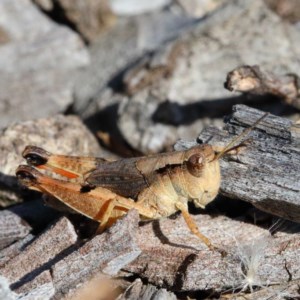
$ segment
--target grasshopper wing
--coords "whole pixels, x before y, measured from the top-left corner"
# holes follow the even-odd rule
[[[130,158],[126,159],[123,159],[111,162],[107,161],[99,163],[94,171],[90,173],[86,180],[87,183],[93,186],[101,187],[106,188],[124,197],[136,198],[143,189],[148,186],[147,182],[145,178],[141,172],[136,168],[136,162],[140,158]]]

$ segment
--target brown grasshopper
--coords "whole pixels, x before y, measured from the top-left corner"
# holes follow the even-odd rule
[[[241,146],[231,146],[260,122],[268,114],[265,114],[226,147],[221,149],[207,144],[198,145],[188,150],[164,153],[141,157],[122,159],[115,161],[108,161],[102,158],[67,156],[51,154],[43,149],[35,146],[27,146],[23,152],[23,156],[27,161],[28,165],[20,165],[15,172],[21,182],[28,187],[54,196],[77,212],[101,223],[98,230],[102,231],[130,209],[135,208],[144,219],[156,219],[169,216],[180,210],[189,229],[205,243],[210,249],[214,248],[208,238],[199,232],[196,224],[188,212],[188,201],[193,201],[196,206],[203,208],[217,196],[221,181],[219,158],[227,153]],[[62,175],[70,180],[66,181],[49,177],[40,172],[36,168],[50,171]],[[78,180],[72,183],[71,179]]]

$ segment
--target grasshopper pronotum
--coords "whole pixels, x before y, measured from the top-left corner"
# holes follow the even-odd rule
[[[169,216],[180,210],[189,229],[205,243],[210,249],[214,248],[209,239],[199,231],[196,224],[188,212],[188,201],[193,201],[196,206],[203,208],[217,196],[221,181],[219,159],[225,154],[240,146],[232,146],[268,115],[264,114],[248,129],[222,149],[206,144],[198,145],[184,151],[177,151],[158,154],[142,157],[122,159],[114,161],[108,161],[102,158],[66,156],[52,154],[37,146],[27,146],[23,152],[23,156],[27,161],[28,165],[20,165],[15,172],[21,182],[28,187],[54,196],[77,212],[97,221],[100,223],[99,230],[101,231],[112,224],[115,220],[133,208],[137,209],[142,217],[146,219],[156,219]],[[74,182],[52,178],[41,173],[36,169],[46,169],[70,179],[75,179],[80,182]]]

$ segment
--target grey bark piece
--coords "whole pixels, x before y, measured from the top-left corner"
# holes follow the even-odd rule
[[[77,241],[77,236],[71,223],[66,218],[62,218],[54,225],[40,236],[23,251],[17,256],[12,259],[2,268],[0,270],[1,275],[7,278],[11,284],[13,284],[14,288],[18,288],[36,276],[42,271],[49,268],[54,263],[52,259],[58,259],[58,255],[73,245]]]
[[[128,64],[132,63],[137,57],[143,53],[143,50],[136,47],[137,43],[138,31],[137,25],[135,20],[120,19],[115,27],[108,32],[99,37],[89,49],[90,52],[91,62],[83,71],[78,74],[74,90],[75,95],[74,106],[75,111],[79,113],[84,117],[91,116],[98,109],[104,107],[101,103],[102,93],[106,88],[109,81],[122,69]],[[105,102],[104,106],[113,104],[113,101],[109,99],[108,102]]]
[[[144,152],[158,152],[174,143],[179,138],[194,137],[209,121],[203,118],[214,115],[214,118],[221,118],[222,114],[227,113],[235,101],[251,101],[239,98],[233,99],[231,94],[223,88],[225,74],[237,66],[245,64],[258,64],[264,69],[278,74],[297,73],[300,66],[295,62],[300,54],[299,49],[300,33],[294,26],[283,23],[279,16],[268,9],[263,1],[235,0],[227,3],[202,21],[194,25],[193,29],[186,32],[176,41],[181,41],[185,50],[177,59],[172,76],[158,80],[153,84],[129,97],[125,97],[120,108],[118,125],[127,142],[133,147]],[[282,107],[271,108],[280,112]],[[275,37],[273,39],[266,39],[266,35]]]
[[[45,285],[49,288],[51,287],[52,292],[52,296],[54,295],[54,291],[55,291],[53,283],[51,274],[49,270],[46,270],[41,273],[32,280],[26,283],[19,288],[15,289],[14,291],[17,293],[25,296],[25,294],[30,294],[35,290],[39,290],[42,288],[43,291],[45,291]],[[44,288],[41,287],[43,287],[44,285]]]
[[[137,212],[133,210],[120,220],[107,232],[97,236],[77,250],[53,266],[52,271],[53,282],[56,290],[56,297],[60,297],[78,287],[88,281],[93,276],[100,272],[111,275],[116,275],[118,271],[138,257],[141,252],[135,241],[135,236],[137,228],[137,224],[139,219]]]
[[[73,84],[75,71],[88,64],[89,57],[83,43],[77,35],[66,27],[59,26],[48,19],[28,0],[3,0],[0,5],[0,29],[8,35],[8,41],[0,46],[0,87],[1,91],[0,102],[0,111],[2,112],[0,120],[0,128],[6,126],[12,122],[47,116],[64,111],[73,102]],[[23,105],[25,98],[27,105]]]
[[[139,34],[138,39],[138,47],[139,47],[148,51],[152,51],[161,48],[167,41],[171,41],[177,38],[181,33],[186,31],[186,29],[191,27],[196,23],[195,18],[190,16],[185,13],[179,13],[181,9],[173,1],[173,5],[169,6],[169,8],[150,14],[142,15],[138,17]]]
[[[138,237],[138,243],[143,253],[132,263],[123,269],[129,272],[138,275],[158,287],[163,286],[172,291],[185,291],[212,290],[221,292],[231,288],[235,289],[251,284],[251,276],[255,276],[256,282],[262,286],[288,282],[290,275],[295,280],[300,278],[298,267],[299,263],[299,249],[300,237],[299,233],[291,234],[280,232],[273,237],[266,230],[250,224],[220,216],[212,218],[206,215],[192,216],[196,221],[202,233],[209,237],[214,245],[226,249],[229,254],[223,259],[219,253],[208,250],[200,240],[190,233],[182,217],[173,220],[169,219],[162,219],[140,227]]]
[[[0,251],[0,268],[4,266],[8,261],[19,254],[34,238],[34,236],[30,234],[28,234],[25,238],[21,239],[20,240],[5,248]]]
[[[3,210],[5,211],[0,211],[0,250],[8,246],[14,242],[23,238],[27,236],[31,230],[31,227],[23,220],[17,215],[12,212]]]
[[[52,283],[48,283],[41,285],[33,289],[27,293],[23,293],[17,296],[16,299],[17,300],[48,300],[53,299],[53,295],[55,294],[55,290]]]
[[[194,20],[187,16],[174,13],[171,10],[158,12],[151,14],[128,18],[118,18],[116,25],[107,32],[100,36],[89,48],[91,58],[91,62],[87,68],[81,73],[78,76],[75,87],[75,100],[74,107],[75,111],[85,118],[92,116],[97,112],[114,104],[120,103],[123,97],[118,92],[114,92],[115,87],[119,88],[122,83],[121,78],[125,70],[132,67],[136,68],[136,63],[140,66],[140,61],[144,61],[144,54],[158,48],[167,41],[173,39],[178,36],[181,31],[195,23]]]
[[[72,116],[67,116],[57,115],[49,118],[27,121],[12,125],[6,129],[0,130],[0,137],[1,141],[0,152],[0,204],[3,206],[20,201],[20,194],[17,193],[18,189],[18,184],[15,175],[15,171],[18,165],[25,162],[21,155],[26,145],[36,145],[44,148],[48,151],[58,154],[73,155],[84,155],[107,156],[103,151],[100,155],[100,148],[94,136],[89,131],[78,117]]]
[[[139,278],[132,283],[122,295],[117,298],[117,300],[134,300],[138,299],[143,300],[176,300],[177,298],[174,293],[169,292],[165,289],[158,289],[154,286],[150,284],[146,285],[145,286]]]
[[[125,84],[126,93],[130,95],[134,94],[148,86],[165,77],[170,77],[176,65],[176,60],[182,51],[180,43],[169,43],[162,51],[158,50],[154,56],[150,56],[146,57],[135,66],[125,73],[123,80],[124,86]]]
[[[221,167],[222,179],[220,192],[224,195],[250,202],[255,206],[262,210],[293,221],[300,222],[300,204],[299,200],[300,188],[300,130],[298,125],[287,119],[270,115],[257,125],[255,130],[250,133],[249,137],[253,139],[251,143],[235,157],[231,156],[221,160]],[[238,105],[233,108],[233,114],[227,126],[229,132],[218,130],[215,128],[208,128],[201,133],[198,138],[204,142],[208,140],[210,144],[225,145],[244,129],[252,124],[263,114],[261,111],[242,105]]]

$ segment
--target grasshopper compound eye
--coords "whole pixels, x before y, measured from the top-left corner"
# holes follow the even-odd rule
[[[24,150],[22,154],[22,155],[26,160],[29,165],[37,166],[46,164],[50,155],[50,153],[41,148],[34,146],[27,146]]]
[[[187,167],[189,172],[193,175],[197,177],[199,177],[202,175],[203,169],[205,163],[205,159],[203,155],[199,153],[197,154],[195,154],[190,157],[189,158],[187,162]]]

